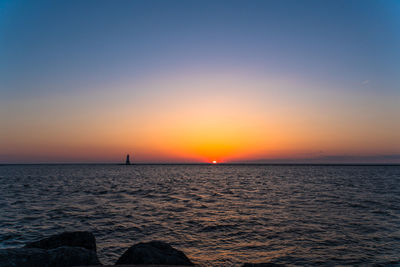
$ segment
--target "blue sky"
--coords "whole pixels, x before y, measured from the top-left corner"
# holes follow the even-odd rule
[[[400,5],[398,1],[287,1],[278,1],[179,1],[121,1],[117,3],[108,1],[33,1],[2,1],[2,17],[0,26],[1,40],[2,76],[8,86],[3,90],[15,92],[37,90],[36,82],[42,83],[44,92],[55,83],[84,83],[144,74],[182,65],[193,66],[195,61],[199,66],[220,68],[226,64],[250,66],[264,71],[297,73],[312,76],[355,83],[368,80],[386,84],[384,90],[393,90],[398,87],[399,53]]]
[[[299,89],[291,89],[290,94],[300,97],[311,93],[300,88],[319,86],[319,91],[335,95],[335,90],[339,90],[342,98],[355,98],[359,95],[368,95],[372,97],[366,103],[353,103],[361,109],[375,97],[380,104],[388,108],[381,117],[394,118],[399,110],[395,104],[399,101],[400,75],[400,2],[392,0],[378,1],[309,1],[150,1],[9,1],[1,0],[0,5],[0,103],[3,107],[1,119],[17,132],[24,128],[20,125],[12,126],[8,120],[26,114],[18,114],[18,108],[37,98],[44,98],[62,105],[62,96],[74,100],[100,93],[105,99],[115,94],[126,94],[129,86],[129,95],[139,99],[145,94],[164,94],[159,86],[146,92],[139,85],[142,80],[160,80],[160,77],[199,74],[203,77],[215,73],[237,73],[244,77],[277,77],[290,80],[293,85],[298,81]],[[257,94],[256,89],[247,88],[242,91],[243,95]],[[310,94],[315,102],[323,102],[316,94]],[[42,108],[36,116],[53,110]],[[66,107],[63,114],[73,111]],[[399,148],[398,142],[394,147]]]

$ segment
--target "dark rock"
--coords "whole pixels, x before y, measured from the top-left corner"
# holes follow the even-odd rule
[[[81,265],[101,265],[94,251],[78,247],[61,247],[49,250],[34,248],[32,248],[0,249],[0,267],[65,267]]]
[[[14,249],[0,249],[0,267],[50,267],[49,262],[49,257],[47,251],[42,249],[32,248],[18,248]]]
[[[79,247],[68,247],[64,246],[64,247],[55,248],[47,251],[49,255],[49,266],[60,267],[72,266],[85,265],[101,265],[98,259],[97,255],[94,251]]]
[[[272,263],[245,263],[241,266],[244,267],[283,267],[284,265]]]
[[[37,241],[26,244],[25,248],[31,248],[52,249],[64,246],[77,247],[81,247],[90,250],[96,251],[96,243],[94,235],[92,233],[84,231],[77,231],[75,232],[66,232],[48,237]]]
[[[95,237],[90,232],[66,232],[61,234],[51,236],[35,242],[28,243],[24,248],[10,249],[6,249],[0,250],[0,267],[61,267],[81,265],[99,265],[100,263],[96,254],[96,248]]]
[[[146,243],[139,243],[130,247],[118,260],[116,264],[148,264],[171,265],[183,265],[192,266],[194,265],[186,256],[183,252],[173,248],[173,247],[166,243],[159,241],[154,241]]]

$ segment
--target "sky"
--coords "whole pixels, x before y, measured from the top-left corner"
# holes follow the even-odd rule
[[[219,1],[174,1],[104,1],[100,0],[54,1],[0,0],[0,163],[122,162],[128,152],[134,162],[301,162],[353,162],[400,163],[400,2],[395,0],[335,0]]]

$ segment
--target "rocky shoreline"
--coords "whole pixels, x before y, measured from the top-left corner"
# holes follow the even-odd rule
[[[54,267],[83,266],[103,266],[98,258],[96,250],[96,242],[95,237],[92,233],[84,231],[79,231],[75,232],[66,232],[48,237],[37,241],[28,243],[22,248],[4,249],[0,249],[0,267]],[[195,264],[181,251],[162,241],[152,241],[150,242],[134,244],[123,253],[113,266],[157,266],[161,265],[166,266],[200,266]],[[281,265],[269,263],[244,263],[242,267],[256,267],[279,266]]]

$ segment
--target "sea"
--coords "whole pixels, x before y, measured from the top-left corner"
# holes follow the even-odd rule
[[[157,240],[165,241],[186,254],[193,262],[203,266],[239,266],[245,262],[258,263],[264,262],[282,264],[289,266],[312,266],[317,265],[338,266],[400,266],[400,166],[300,165],[169,165],[55,165],[0,165],[0,248],[11,248],[22,247],[25,243],[65,231],[91,231],[96,237],[99,258],[103,264],[113,264],[128,247],[136,243]]]

